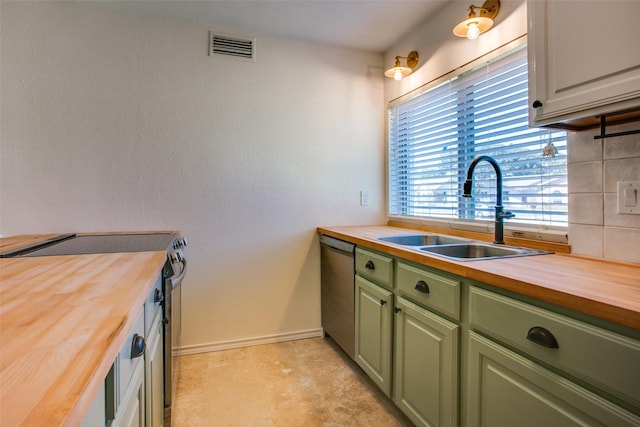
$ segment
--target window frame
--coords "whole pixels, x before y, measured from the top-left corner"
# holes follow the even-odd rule
[[[387,159],[385,163],[386,169],[386,205],[388,221],[391,222],[431,226],[441,228],[493,233],[493,220],[474,219],[468,220],[457,218],[446,218],[419,216],[399,215],[391,215],[391,196],[392,192],[390,174],[390,166],[391,162],[390,153],[390,114],[391,108],[398,104],[408,101],[463,74],[467,73],[489,62],[494,62],[518,49],[526,48],[527,38],[526,35],[499,47],[456,69],[420,86],[401,96],[389,101],[387,108],[386,131],[386,147]],[[567,235],[568,225],[530,224],[505,221],[505,236],[511,236],[564,243],[568,242]]]

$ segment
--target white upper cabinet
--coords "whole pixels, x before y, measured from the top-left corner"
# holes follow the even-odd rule
[[[623,1],[613,0],[604,2],[553,0],[528,0],[528,31],[530,126],[557,125],[571,129],[577,129],[596,124],[595,116],[633,109],[640,108],[640,50],[639,41],[640,1]]]

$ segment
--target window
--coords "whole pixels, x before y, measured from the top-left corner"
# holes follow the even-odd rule
[[[389,212],[392,216],[440,219],[451,221],[493,220],[496,200],[496,179],[494,169],[486,162],[480,162],[474,172],[472,198],[461,197],[468,166],[477,155],[492,156],[500,165],[503,177],[503,207],[517,215],[508,224],[520,223],[546,228],[556,226],[567,227],[566,137],[564,131],[528,128],[527,65],[526,49],[521,47],[507,55],[495,59],[427,90],[414,97],[391,106],[389,110]]]

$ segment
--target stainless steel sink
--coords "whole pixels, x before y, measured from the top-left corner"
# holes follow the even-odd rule
[[[547,251],[508,246],[496,245],[477,243],[466,243],[462,244],[456,244],[436,246],[425,246],[418,249],[436,255],[458,260],[489,259],[513,257],[545,254],[552,253]]]
[[[459,238],[437,234],[417,234],[415,235],[402,235],[379,237],[378,240],[399,245],[406,246],[419,247],[436,245],[445,245],[469,242],[469,239]]]

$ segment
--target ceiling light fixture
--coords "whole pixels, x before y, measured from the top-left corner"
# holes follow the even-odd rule
[[[454,36],[462,37],[466,37],[471,40],[476,39],[480,34],[485,32],[493,26],[493,21],[500,9],[500,0],[487,0],[481,7],[470,5],[468,19],[465,20],[456,25],[453,29]]]
[[[414,69],[418,63],[419,59],[419,54],[415,51],[411,51],[407,57],[395,56],[395,66],[385,71],[385,76],[393,78],[397,81],[401,80],[404,77],[412,73]],[[406,67],[401,66],[400,59],[406,59]]]

